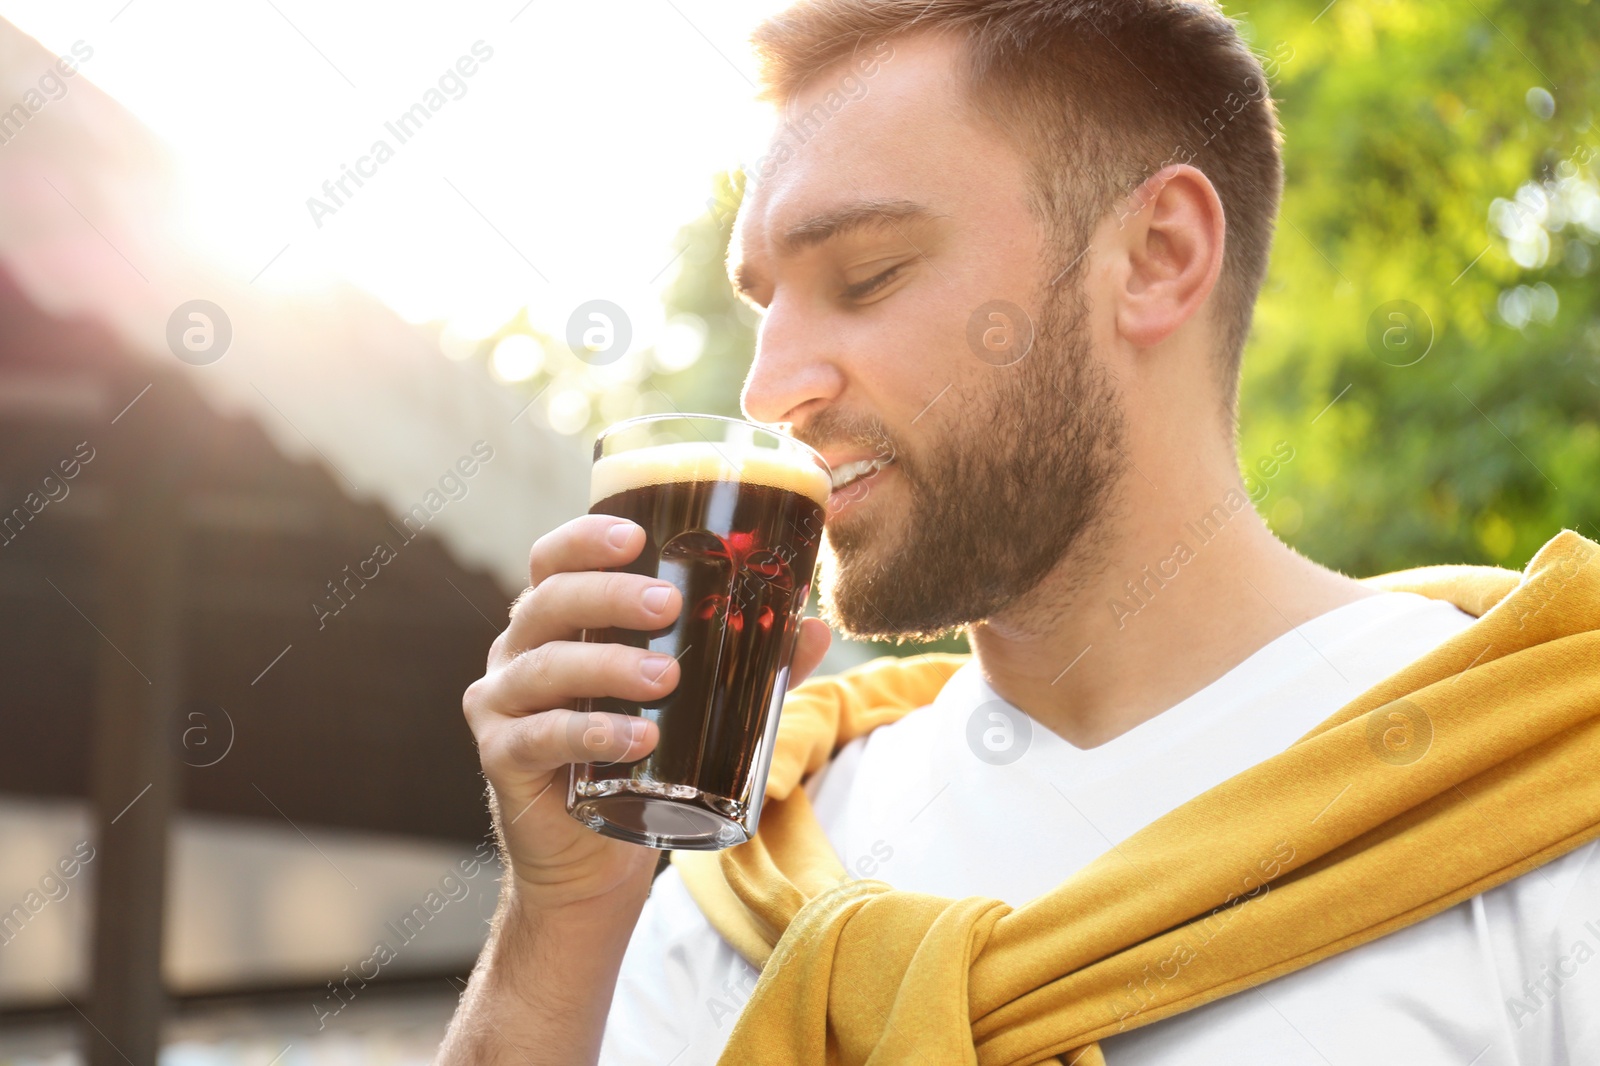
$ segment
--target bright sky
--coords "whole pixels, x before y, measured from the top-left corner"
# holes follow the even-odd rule
[[[195,241],[247,279],[260,273],[259,285],[299,289],[344,276],[415,321],[450,320],[460,332],[481,337],[527,303],[537,324],[559,336],[571,311],[584,301],[607,298],[630,313],[638,346],[652,342],[661,321],[659,294],[675,275],[673,238],[679,227],[704,211],[713,175],[759,156],[765,110],[752,101],[755,70],[745,41],[751,29],[785,0],[499,0],[450,4],[369,0],[93,0],[0,0],[0,15],[60,54],[80,39],[95,50],[80,72],[119,101],[170,145],[182,168]],[[317,226],[306,201],[314,196],[332,205],[322,186],[360,163],[372,175]],[[442,105],[405,143],[386,128],[448,75]],[[381,138],[394,152],[384,163],[360,162]],[[452,70],[463,55],[477,64],[469,78]]]

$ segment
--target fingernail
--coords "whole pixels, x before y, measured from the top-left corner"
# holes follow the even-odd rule
[[[667,668],[674,660],[666,655],[650,655],[641,660],[641,674],[644,679],[652,683],[658,682]]]
[[[621,548],[625,547],[628,540],[631,536],[633,525],[627,522],[619,522],[611,527],[607,534],[607,539],[614,547]]]
[[[630,736],[631,742],[636,742],[643,738],[645,731],[645,721],[642,719],[635,719],[629,723]]]
[[[665,608],[671,590],[669,586],[655,586],[645,591],[642,595],[642,600],[645,608],[653,613],[659,613]]]

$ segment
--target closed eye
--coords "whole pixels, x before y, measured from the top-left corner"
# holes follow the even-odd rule
[[[900,262],[877,275],[858,283],[845,287],[842,294],[848,299],[855,300],[862,299],[873,294],[893,279],[906,264]]]

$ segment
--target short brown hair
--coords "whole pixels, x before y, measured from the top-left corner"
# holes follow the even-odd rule
[[[1236,416],[1239,360],[1266,270],[1282,181],[1277,121],[1262,65],[1214,3],[1171,0],[802,0],[761,25],[751,37],[762,69],[763,97],[783,105],[823,70],[877,41],[925,33],[954,33],[963,36],[967,99],[976,114],[997,123],[1031,162],[1030,204],[1063,267],[1082,250],[1096,221],[1164,165],[1189,161],[1210,178],[1223,205],[1227,229],[1217,308],[1224,333],[1218,357],[1224,409],[1231,430]]]

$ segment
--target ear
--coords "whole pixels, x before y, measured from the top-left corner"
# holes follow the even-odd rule
[[[1193,166],[1178,164],[1160,170],[1130,195],[1118,248],[1126,257],[1116,297],[1116,325],[1118,333],[1136,347],[1151,347],[1163,341],[1197,313],[1213,289],[1220,274],[1226,225],[1220,199],[1208,178]]]

